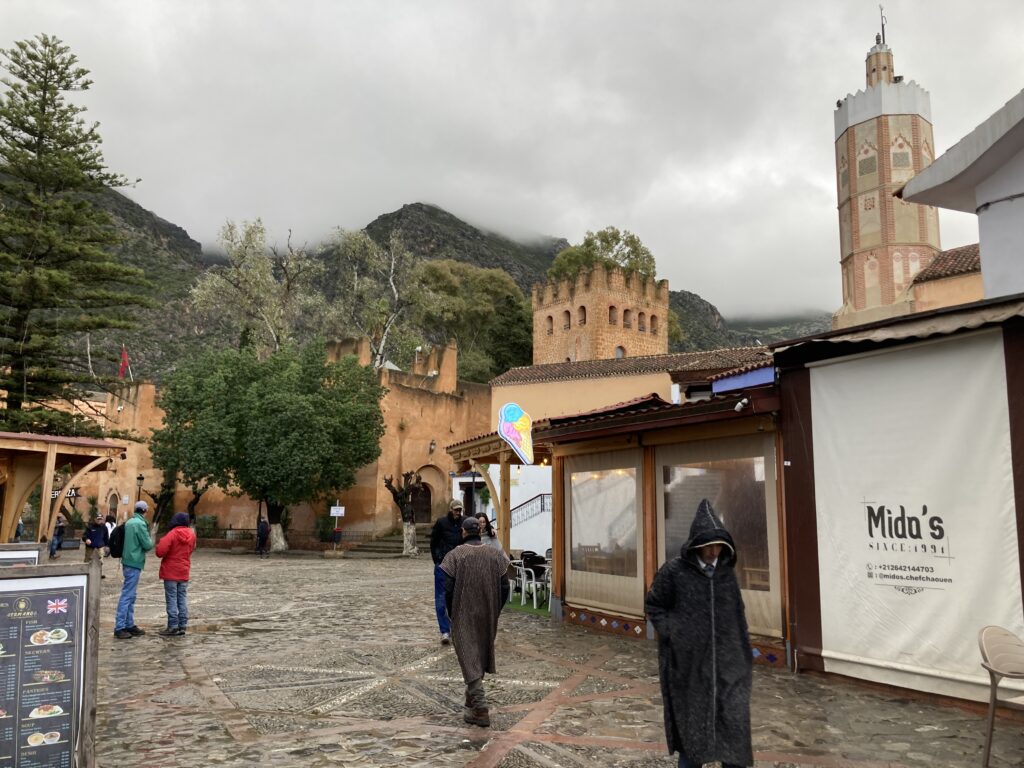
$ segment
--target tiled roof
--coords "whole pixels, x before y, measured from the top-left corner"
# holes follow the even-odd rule
[[[919,272],[914,279],[914,284],[950,277],[977,272],[981,269],[979,244],[972,244],[939,252],[927,267]]]
[[[645,411],[654,408],[658,408],[672,404],[665,400],[656,393],[649,394],[618,403],[605,406],[593,410],[562,417],[550,417],[550,421],[554,422],[600,416],[615,415]]]
[[[552,381],[603,378],[615,376],[624,376],[691,371],[720,371],[770,359],[770,353],[765,347],[751,346],[640,357],[546,364],[514,368],[490,381],[492,386],[539,383]]]

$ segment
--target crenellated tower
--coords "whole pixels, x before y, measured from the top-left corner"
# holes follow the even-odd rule
[[[581,273],[573,280],[552,281],[534,286],[532,291],[534,353],[533,364],[571,362],[664,354],[668,352],[669,281],[649,279],[617,269],[596,268]]]
[[[908,289],[915,275],[929,264],[940,249],[938,216],[935,208],[908,203],[894,197],[894,193],[935,158],[929,93],[913,81],[906,82],[894,72],[892,51],[884,41],[884,30],[866,57],[866,88],[839,101],[834,116],[839,223],[840,229],[843,306],[833,317],[833,328],[847,327],[911,312]]]

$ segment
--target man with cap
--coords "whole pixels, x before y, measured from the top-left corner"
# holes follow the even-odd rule
[[[448,513],[436,521],[431,531],[431,553],[434,566],[434,591],[435,607],[442,644],[447,645],[451,640],[451,626],[445,603],[445,575],[440,566],[446,555],[462,542],[461,526],[464,506],[461,500],[455,498],[450,502]]]
[[[707,499],[702,499],[680,555],[666,562],[656,575],[645,602],[646,612],[658,635],[660,677],[668,751],[680,753],[679,768],[692,768],[719,761],[726,768],[753,765],[750,718],[752,658],[745,612],[735,571],[736,552],[733,540]]]
[[[124,523],[124,543],[122,555],[123,584],[116,612],[114,635],[119,639],[127,639],[145,634],[144,630],[135,625],[134,610],[137,589],[142,570],[145,565],[146,553],[154,548],[147,521],[144,516],[149,509],[146,501],[139,501],[135,504],[133,517]]]
[[[445,603],[452,622],[452,638],[466,687],[464,722],[487,728],[490,724],[489,712],[482,682],[485,673],[495,673],[495,642],[499,615],[509,596],[508,568],[510,561],[503,551],[485,545],[481,540],[481,524],[476,517],[468,517],[461,522],[462,545],[449,552],[439,566],[445,575]]]

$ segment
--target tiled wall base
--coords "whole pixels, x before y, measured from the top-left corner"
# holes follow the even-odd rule
[[[646,620],[637,620],[613,615],[585,608],[580,608],[562,603],[560,607],[565,622],[597,630],[639,639],[648,637]],[[784,645],[766,638],[758,638],[751,641],[753,659],[755,663],[778,668],[787,668],[786,655]]]

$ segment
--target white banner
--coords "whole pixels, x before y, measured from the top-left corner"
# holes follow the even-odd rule
[[[827,670],[904,687],[969,698],[987,698],[987,676],[981,668],[976,634],[983,625],[998,624],[1024,636],[1024,619],[1011,466],[1006,376],[1001,332],[992,331],[831,362],[811,369],[811,389],[823,653]]]

